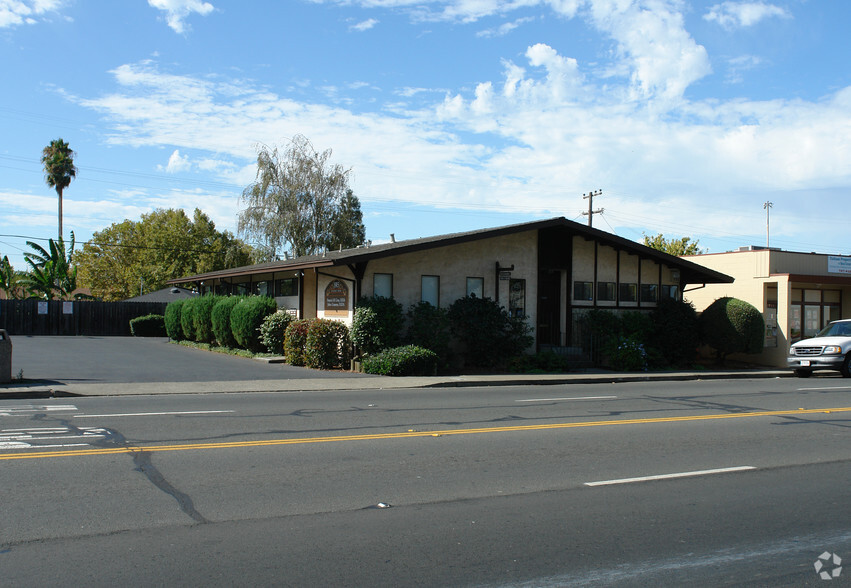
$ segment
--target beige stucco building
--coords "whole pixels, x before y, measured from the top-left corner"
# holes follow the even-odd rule
[[[851,257],[809,253],[801,253],[756,247],[751,247],[732,252],[683,257],[696,263],[733,277],[736,281],[725,284],[710,284],[685,291],[685,299],[693,303],[700,312],[716,299],[726,296],[735,297],[750,303],[762,312],[766,325],[765,348],[760,356],[747,358],[769,366],[785,367],[787,354],[790,344],[803,338],[812,337],[830,321],[851,316]]]
[[[358,298],[365,296],[393,297],[406,308],[423,300],[445,309],[456,300],[470,294],[496,300],[514,316],[526,316],[539,348],[573,346],[573,327],[578,316],[592,308],[652,310],[662,298],[680,299],[687,284],[727,283],[733,279],[717,271],[561,217],[546,220],[468,232],[380,244],[185,277],[172,283],[192,284],[201,292],[260,294],[274,296],[279,306],[302,318],[330,318],[350,324]]]

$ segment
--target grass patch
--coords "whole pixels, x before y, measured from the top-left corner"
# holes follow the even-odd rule
[[[230,355],[253,359],[256,358],[261,358],[278,357],[274,354],[259,352],[254,352],[239,348],[226,347],[205,343],[200,343],[183,340],[181,341],[171,341],[171,342],[182,346]]]

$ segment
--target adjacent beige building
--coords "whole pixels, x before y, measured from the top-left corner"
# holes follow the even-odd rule
[[[765,348],[758,357],[747,357],[768,366],[785,367],[789,345],[803,338],[812,337],[830,321],[851,317],[851,257],[811,253],[801,253],[749,246],[733,252],[687,256],[683,258],[733,277],[735,282],[723,284],[710,284],[689,288],[685,293],[685,299],[693,303],[698,311],[702,311],[716,299],[726,296],[738,298],[750,303],[762,312],[766,325]]]
[[[716,270],[644,246],[623,238],[560,217],[551,219],[475,231],[373,245],[174,279],[174,284],[191,284],[199,291],[226,294],[252,293],[274,296],[279,306],[299,317],[329,318],[350,324],[358,298],[365,296],[392,297],[406,308],[423,300],[444,309],[456,300],[469,295],[493,299],[515,316],[526,316],[538,347],[574,347],[576,319],[594,307],[616,310],[652,310],[662,298],[680,299],[687,285],[732,282],[732,278]]]

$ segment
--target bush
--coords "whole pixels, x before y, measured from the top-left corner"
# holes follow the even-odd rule
[[[724,297],[717,300],[704,310],[699,319],[700,333],[702,341],[716,350],[717,363],[722,364],[728,355],[734,353],[744,353],[753,354],[761,352],[764,346],[765,328],[764,320],[761,313],[749,303],[741,300],[729,297]]]
[[[648,354],[643,343],[637,339],[630,337],[622,337],[611,351],[609,357],[613,369],[620,371],[648,371]]]
[[[512,357],[518,355],[534,341],[529,335],[530,329],[526,323],[525,317],[510,317],[507,311],[491,299],[469,296],[457,300],[448,308],[451,333],[464,345],[463,353],[466,364],[470,366],[491,367],[503,364]]]
[[[342,322],[325,319],[314,319],[309,322],[306,335],[304,357],[306,366],[315,369],[331,369],[346,366],[350,359],[349,346],[349,331],[346,325]]]
[[[263,347],[260,341],[260,334],[259,329],[264,319],[277,311],[277,304],[273,298],[264,296],[251,296],[242,299],[234,306],[230,317],[231,329],[235,340],[238,345],[250,351],[261,351]]]
[[[533,355],[525,354],[514,357],[508,363],[508,371],[515,373],[525,373],[530,374],[539,373],[564,373],[570,371],[570,364],[567,357],[550,351],[544,351]]]
[[[236,342],[233,336],[231,325],[231,313],[236,304],[244,298],[240,296],[230,296],[220,298],[211,311],[211,325],[214,337],[219,346],[232,348],[236,346]]]
[[[268,315],[263,321],[260,328],[260,340],[269,353],[281,355],[284,354],[284,335],[288,325],[293,321],[293,317],[287,311],[279,310],[273,314]]]
[[[212,327],[212,310],[221,298],[212,294],[208,294],[196,299],[192,306],[193,310],[193,321],[195,341],[203,343],[210,343],[214,341],[215,337]]]
[[[179,341],[184,339],[181,323],[182,306],[188,299],[180,299],[171,302],[167,305],[164,316],[164,319],[167,335],[171,340]]]
[[[369,356],[363,359],[362,366],[364,373],[393,376],[426,376],[435,374],[438,360],[437,354],[430,350],[410,345],[387,349],[375,355]]]
[[[132,336],[139,337],[161,337],[166,336],[166,330],[164,316],[157,314],[151,314],[131,319],[129,323]]]
[[[284,339],[284,353],[288,364],[295,366],[305,366],[305,351],[309,321],[304,319],[291,321],[285,330]]]
[[[191,341],[196,341],[195,322],[195,317],[197,304],[199,300],[196,296],[191,298],[186,299],[181,309],[180,324],[183,335],[183,339]]]
[[[372,353],[398,345],[401,341],[402,330],[404,323],[403,307],[392,298],[380,297],[363,297],[358,302],[352,328],[352,341],[366,354]],[[360,308],[368,308],[375,312],[375,316],[363,312],[356,326],[355,322]],[[367,347],[362,346],[359,341],[366,343]]]
[[[408,328],[406,337],[407,343],[428,349],[436,353],[441,360],[445,359],[448,354],[450,337],[449,328],[449,321],[446,311],[427,302],[421,302],[410,307],[407,313],[408,321]]]
[[[659,301],[656,308],[651,314],[651,319],[653,323],[653,333],[649,342],[649,346],[656,350],[668,365],[680,367],[689,366],[695,358],[700,341],[697,315],[692,304],[684,301],[677,301],[668,299]]]

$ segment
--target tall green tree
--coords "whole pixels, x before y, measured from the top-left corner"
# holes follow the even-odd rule
[[[698,245],[698,241],[692,241],[690,237],[672,238],[665,238],[661,233],[651,237],[645,234],[644,235],[643,245],[669,254],[674,256],[693,255],[698,255],[704,252]]]
[[[362,243],[364,232],[360,203],[349,187],[350,170],[331,162],[331,149],[319,153],[305,136],[296,134],[286,151],[279,151],[278,147],[258,146],[256,181],[244,190],[241,200],[245,207],[239,214],[238,233],[259,243],[270,252],[278,253],[288,245],[296,256],[318,253],[324,248],[352,247]]]
[[[70,246],[67,250],[66,245],[62,237],[57,240],[49,239],[47,249],[32,241],[27,241],[27,245],[35,251],[23,253],[25,260],[30,270],[19,280],[20,285],[24,287],[31,298],[36,298],[48,300],[59,299],[68,300],[74,297],[79,299],[86,296],[76,294],[78,269],[74,261],[75,238],[72,230]]]
[[[63,190],[69,186],[72,179],[76,177],[77,169],[74,164],[74,153],[70,148],[68,143],[59,138],[52,141],[43,150],[41,161],[44,167],[46,185],[55,189],[58,196],[58,238],[63,239]]]
[[[245,265],[255,262],[253,249],[227,231],[218,231],[210,218],[197,208],[191,219],[180,209],[159,209],[143,215],[139,221],[126,220],[94,233],[92,239],[85,244],[76,258],[80,268],[80,283],[91,289],[93,295],[104,300],[121,300],[165,287],[168,280],[190,275]]]
[[[7,299],[19,299],[22,294],[22,288],[20,284],[20,277],[19,273],[15,271],[8,258],[8,256],[4,256],[0,261],[0,288],[5,294]]]

